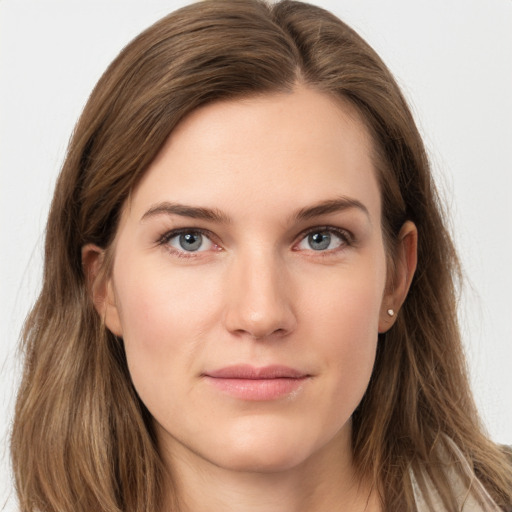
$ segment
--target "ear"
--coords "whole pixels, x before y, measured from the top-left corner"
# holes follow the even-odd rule
[[[383,298],[379,320],[379,333],[383,333],[390,329],[396,319],[399,310],[405,300],[416,269],[417,261],[417,247],[418,233],[415,224],[410,221],[406,221],[402,227],[398,236],[398,245],[396,251],[396,259],[394,263],[394,272],[389,276],[390,282],[387,283],[386,291]]]
[[[105,262],[105,250],[93,244],[88,244],[83,246],[81,251],[82,257],[82,265],[84,272],[89,293],[95,308],[107,328],[116,336],[122,336],[122,330],[119,312],[116,303],[113,285],[112,278],[106,274],[104,266]]]

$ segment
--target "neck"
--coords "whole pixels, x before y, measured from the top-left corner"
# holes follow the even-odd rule
[[[210,512],[217,509],[226,512],[332,512],[377,512],[381,510],[377,496],[369,482],[357,477],[354,469],[347,432],[340,432],[340,438],[326,446],[298,465],[277,471],[256,472],[232,470],[217,466],[197,455],[192,455],[177,443],[173,448],[172,457],[166,457],[173,476],[172,485],[177,494],[177,505],[172,506],[169,496],[165,512]]]

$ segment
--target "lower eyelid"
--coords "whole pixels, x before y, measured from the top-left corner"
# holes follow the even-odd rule
[[[293,247],[295,247],[305,240],[312,234],[317,233],[328,233],[338,238],[341,242],[339,246],[335,248],[324,251],[317,251],[318,253],[323,252],[335,251],[339,247],[350,246],[354,244],[354,236],[349,232],[345,230],[335,228],[326,226],[321,226],[309,230],[300,235],[300,237]],[[313,251],[315,249],[309,249]]]
[[[212,241],[207,237],[201,234],[200,246],[195,250],[188,250],[181,246],[181,234],[179,234],[174,236],[169,239],[168,244],[174,249],[178,251],[183,251],[187,253],[198,253],[207,251],[210,247],[214,245]],[[176,240],[175,243],[177,245],[172,245],[170,241]]]

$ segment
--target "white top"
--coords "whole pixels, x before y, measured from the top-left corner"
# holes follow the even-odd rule
[[[503,512],[493,500],[475,474],[457,446],[452,440],[447,439],[447,442],[450,446],[453,455],[457,456],[468,480],[470,482],[469,486],[465,483],[461,477],[453,468],[453,463],[449,465],[449,460],[446,458],[446,477],[451,483],[451,485],[457,499],[457,510],[460,512]],[[423,472],[422,476],[426,484],[428,496],[435,508],[435,512],[448,512],[446,508],[443,506],[442,501],[436,489],[426,472]],[[431,512],[431,508],[427,507],[427,501],[412,470],[410,475],[417,508],[417,512]]]

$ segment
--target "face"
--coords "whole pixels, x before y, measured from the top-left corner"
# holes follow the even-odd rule
[[[115,242],[113,268],[107,288],[106,325],[124,340],[128,365],[136,390],[153,417],[160,445],[168,458],[193,457],[224,468],[253,471],[276,471],[300,465],[328,448],[348,449],[351,415],[365,392],[373,366],[379,332],[390,326],[386,310],[394,306],[386,292],[386,259],[381,228],[381,203],[369,135],[353,109],[321,93],[297,88],[294,92],[212,104],[195,111],[175,129],[124,208]]]

